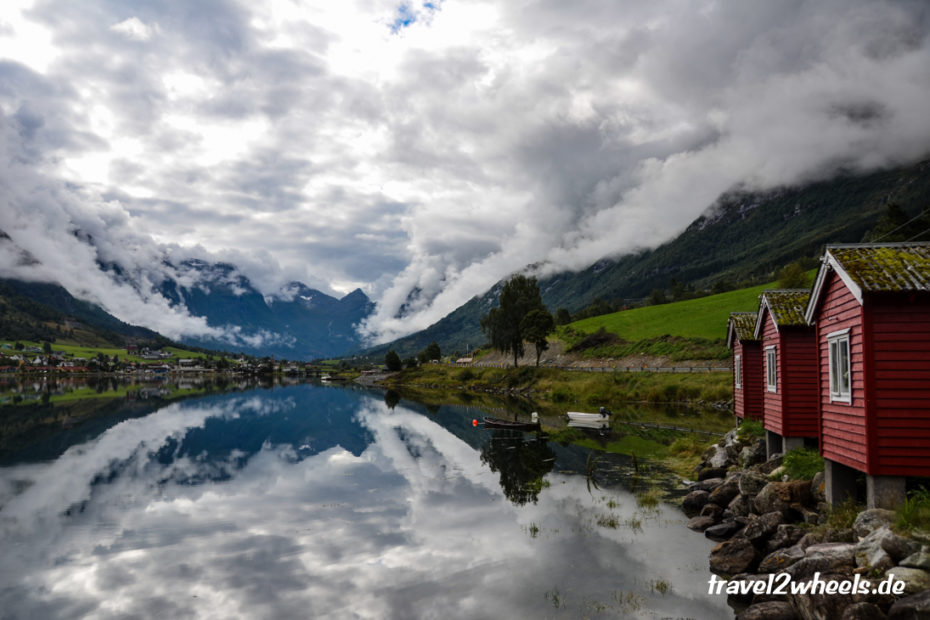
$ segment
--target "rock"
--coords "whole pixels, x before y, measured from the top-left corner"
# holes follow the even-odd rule
[[[798,514],[803,522],[814,525],[818,524],[820,517],[820,513],[800,504],[791,504],[789,512]]]
[[[900,565],[904,567],[915,568],[926,570],[930,570],[930,549],[926,546],[922,546],[919,551],[912,554],[900,561]]]
[[[887,571],[886,575],[893,575],[895,580],[901,581],[905,581],[905,593],[910,594],[915,594],[926,590],[930,590],[930,572],[920,569],[904,567],[898,566]]]
[[[799,561],[805,557],[805,552],[797,545],[794,546],[776,550],[763,558],[758,568],[759,573],[774,573],[783,570]]]
[[[703,516],[696,516],[687,521],[686,527],[694,531],[703,531],[714,525],[716,521],[713,517]]]
[[[811,482],[811,495],[816,503],[826,502],[825,489],[825,475],[823,471],[820,471],[815,474]]]
[[[739,493],[739,481],[741,476],[738,473],[729,477],[719,486],[709,494],[708,501],[721,506],[727,506]]]
[[[737,615],[737,620],[796,620],[798,617],[789,603],[776,601],[765,602],[754,604],[747,608]]]
[[[753,501],[755,511],[759,514],[776,511],[785,512],[791,509],[792,504],[804,504],[810,500],[810,486],[808,482],[803,480],[787,482],[769,482],[757,495]]]
[[[784,466],[780,466],[772,470],[768,475],[770,480],[775,480],[782,481],[786,479],[785,468]]]
[[[882,537],[880,542],[882,549],[888,553],[897,564],[904,560],[904,559],[921,550],[921,546],[917,543],[893,533],[889,529],[888,533]]]
[[[805,530],[793,524],[782,524],[777,527],[775,532],[768,542],[766,548],[770,552],[783,548],[791,546],[799,542],[805,534]]]
[[[719,542],[725,541],[730,539],[738,532],[743,529],[744,525],[734,520],[729,520],[707,528],[704,532],[705,536],[710,539]]]
[[[702,508],[700,512],[701,516],[711,516],[716,520],[720,520],[723,513],[724,509],[718,505],[713,503],[708,503]]]
[[[833,594],[821,593],[819,588],[811,588],[807,593],[791,593],[789,589],[788,599],[800,618],[824,620],[841,618],[846,608],[856,602],[855,597],[849,594]],[[800,583],[818,580],[825,583],[834,582],[850,582],[850,575],[834,573],[827,573],[815,577],[796,580]],[[848,587],[852,587],[852,583]]]
[[[810,546],[824,542],[824,537],[822,533],[809,532],[803,536],[797,543],[801,548],[806,550]]]
[[[865,537],[878,528],[885,526],[889,526],[895,521],[895,515],[894,511],[878,508],[866,510],[860,513],[855,520],[852,528],[859,537]]]
[[[725,577],[752,571],[760,558],[758,552],[749,541],[738,537],[720,543],[711,550],[709,565],[712,572]]]
[[[864,538],[856,544],[855,560],[857,567],[872,569],[883,572],[891,568],[895,565],[895,560],[881,547],[881,539],[886,533],[891,534],[890,530],[885,526],[876,530]]]
[[[728,465],[729,457],[727,449],[722,446],[714,446],[714,453],[709,458],[705,459],[709,466],[713,468],[724,468]]]
[[[850,605],[844,609],[840,620],[885,620],[886,616],[884,612],[877,606],[872,603],[863,601]]]
[[[827,542],[836,543],[840,542],[845,543],[854,543],[858,540],[853,529],[838,529],[830,528],[824,533],[823,542]]]
[[[888,614],[888,620],[923,620],[930,619],[930,591],[926,591],[897,600],[891,607]]]
[[[698,482],[716,478],[723,479],[726,475],[727,471],[727,467],[703,467],[698,474]]]
[[[752,466],[765,462],[765,440],[760,438],[756,440],[748,446],[744,447],[740,452],[736,462],[741,469],[747,469]]]
[[[727,594],[727,602],[733,607],[735,602],[737,607],[742,607],[750,605],[754,602],[757,595],[752,590],[752,585],[745,590],[743,590],[742,582],[749,582],[753,584],[760,581],[766,582],[768,578],[767,575],[760,575],[747,573],[736,575],[727,580],[727,586],[735,582],[740,584],[740,591]]]
[[[730,503],[727,509],[736,516],[748,516],[751,512],[752,506],[751,497],[739,493]]]
[[[766,542],[775,532],[778,526],[784,523],[784,518],[782,512],[769,512],[751,520],[743,531],[742,535],[758,547],[764,548]]]
[[[709,496],[709,492],[705,490],[693,490],[686,495],[682,500],[682,508],[686,514],[692,515],[697,513],[706,505]]]
[[[756,496],[769,482],[768,478],[764,475],[752,472],[746,472],[741,477],[739,483],[739,492],[744,495]]]
[[[770,475],[773,471],[782,466],[783,462],[783,456],[780,454],[774,454],[765,462],[758,466],[758,472],[764,475]]]
[[[786,571],[796,582],[813,576],[818,572],[822,574],[838,572],[851,572],[855,565],[855,545],[850,543],[821,543],[807,547],[804,558],[789,566]]]

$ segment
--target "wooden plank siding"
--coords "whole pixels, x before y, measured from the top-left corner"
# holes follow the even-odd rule
[[[874,382],[874,463],[867,473],[888,476],[930,476],[930,354],[930,295],[923,293],[869,294],[865,299],[872,321],[872,331]]]
[[[734,414],[742,419],[763,420],[763,393],[765,389],[761,347],[759,341],[742,341],[737,339],[734,343],[733,349],[734,361],[736,356],[740,356],[742,387],[736,387],[734,373]]]
[[[783,383],[784,375],[782,364],[782,353],[777,329],[770,313],[767,309],[763,307],[763,319],[761,335],[761,346],[763,361],[762,391],[763,395],[763,425],[765,429],[783,436],[783,399],[784,387]],[[777,370],[776,385],[776,391],[772,392],[767,389],[766,368],[766,349],[771,346],[776,346],[776,366]]]
[[[862,324],[862,308],[856,299],[835,272],[831,272],[827,277],[816,324],[817,331],[820,411],[820,440],[821,452],[824,457],[861,471],[868,470],[868,440],[866,413],[864,346]],[[850,341],[851,403],[832,401],[830,393],[830,378],[828,334],[849,328]]]
[[[817,377],[817,353],[815,333],[811,328],[790,326],[777,329],[770,312],[763,308],[762,336],[760,350],[762,365],[763,425],[765,429],[786,437],[819,437],[818,401],[819,389]],[[774,345],[776,349],[777,387],[775,392],[768,391],[765,370],[766,348]]]
[[[779,330],[783,352],[781,364],[784,372],[783,419],[783,437],[818,437],[819,433],[818,404],[819,392],[817,363],[818,357],[815,335],[811,328],[784,327]]]

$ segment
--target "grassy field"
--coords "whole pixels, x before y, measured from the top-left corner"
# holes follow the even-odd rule
[[[492,393],[523,393],[550,404],[555,409],[563,412],[567,409],[590,410],[604,405],[617,411],[625,402],[705,404],[732,400],[732,378],[729,372],[695,373],[666,373],[634,372],[592,373],[526,366],[515,368],[462,368],[428,363],[420,367],[405,370],[386,381],[386,385],[397,387],[409,386],[419,389]]]
[[[729,313],[736,311],[754,311],[758,308],[759,297],[763,290],[777,287],[775,282],[750,288],[737,290],[701,298],[666,304],[632,309],[582,320],[569,325],[574,331],[585,333],[594,333],[603,327],[607,332],[616,334],[627,341],[638,341],[666,336],[707,339],[708,340],[725,339]]]

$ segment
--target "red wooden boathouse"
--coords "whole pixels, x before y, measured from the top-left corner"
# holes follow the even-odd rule
[[[804,316],[815,327],[818,346],[820,429],[821,454],[825,457],[828,501],[837,502],[854,492],[854,472],[866,473],[868,506],[891,506],[904,499],[905,477],[930,477],[930,244],[926,243],[832,245],[827,248]]]
[[[755,337],[754,330],[757,316],[757,312],[732,312],[729,317],[727,339],[727,345],[732,351],[733,384],[734,392],[734,414],[741,419],[763,420],[763,369],[761,341]]]
[[[818,409],[817,351],[814,330],[807,324],[804,314],[810,295],[809,290],[768,290],[763,292],[754,330],[755,337],[761,340],[761,350],[763,361],[763,425],[767,432],[767,451],[769,455],[775,452],[783,452],[804,446],[806,438],[812,444],[819,435]]]

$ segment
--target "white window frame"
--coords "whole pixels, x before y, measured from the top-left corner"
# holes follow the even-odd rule
[[[742,389],[742,374],[741,359],[741,355],[734,355],[734,385],[735,389]]]
[[[852,396],[851,356],[850,339],[850,329],[841,330],[827,334],[830,402],[852,403]]]
[[[766,386],[768,392],[777,392],[777,378],[778,374],[777,369],[777,350],[775,345],[766,346]]]

